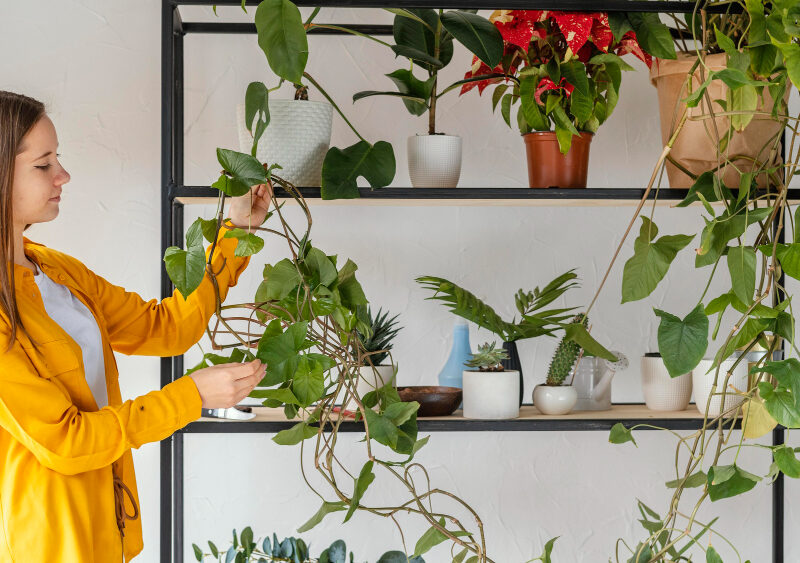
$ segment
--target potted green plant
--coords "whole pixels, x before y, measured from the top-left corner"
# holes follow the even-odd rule
[[[458,87],[463,81],[444,87],[438,82],[439,72],[449,64],[453,55],[455,40],[460,43],[492,68],[498,63],[503,53],[503,43],[499,32],[488,20],[468,10],[396,9],[393,27],[394,45],[390,46],[396,55],[406,57],[410,62],[410,68],[400,68],[386,75],[396,85],[397,91],[362,91],[353,95],[353,102],[373,95],[400,97],[409,113],[416,116],[428,115],[428,131],[426,135],[413,135],[407,140],[409,173],[413,187],[456,187],[460,176],[462,148],[461,136],[445,134],[437,131],[436,112],[439,97]],[[422,77],[414,73],[415,68],[421,69]]]
[[[618,39],[614,39],[607,14],[534,10],[497,10],[489,18],[501,33],[504,43],[504,53],[500,65],[494,67],[476,59],[464,78],[473,79],[483,76],[487,80],[463,84],[461,95],[477,86],[480,94],[490,84],[500,83],[492,94],[493,109],[499,105],[505,122],[512,128],[511,108],[519,102],[516,124],[525,141],[530,188],[554,187],[569,188],[586,187],[590,143],[594,134],[612,113],[618,100],[622,71],[633,69],[619,56],[631,52],[643,60],[650,61],[636,41],[635,33],[631,30]]]
[[[541,289],[537,286],[533,291],[524,292],[521,288],[515,296],[515,303],[520,316],[520,320],[505,321],[488,305],[469,291],[446,279],[426,275],[415,280],[425,288],[434,291],[434,295],[428,298],[443,301],[453,313],[466,319],[495,334],[503,340],[503,346],[509,357],[503,360],[505,368],[517,371],[519,375],[519,392],[518,405],[522,404],[524,382],[516,342],[522,339],[554,335],[556,331],[564,330],[567,338],[579,343],[585,350],[587,354],[599,356],[616,362],[616,357],[593,339],[582,323],[564,322],[571,318],[570,312],[573,308],[542,309],[578,284],[574,281],[578,276],[571,270],[554,279]]]
[[[396,387],[397,366],[393,361],[386,362],[390,357],[390,352],[393,347],[393,341],[400,329],[396,324],[398,315],[389,318],[389,313],[379,309],[376,315],[372,315],[371,308],[368,304],[364,313],[363,306],[359,308],[358,314],[365,314],[365,326],[356,330],[358,345],[354,345],[352,352],[360,366],[358,370],[358,381],[356,387],[359,396],[363,397],[368,393],[390,384]],[[343,409],[351,411],[358,409],[354,398],[350,397],[343,405]]]
[[[345,563],[354,561],[354,553],[348,551],[345,542],[340,539],[333,542],[317,556],[312,558],[309,544],[301,538],[287,537],[279,542],[277,534],[267,535],[262,539],[254,540],[252,528],[248,526],[238,535],[235,528],[232,533],[232,545],[226,550],[220,550],[212,540],[207,542],[210,553],[206,553],[201,547],[193,543],[192,547],[197,561],[203,562],[209,555],[218,561],[241,563],[257,562],[262,563],[284,562],[305,563],[312,561],[320,563]],[[378,559],[377,563],[425,563],[423,558],[419,556],[408,557],[403,551],[387,551]],[[298,533],[310,529],[307,524],[298,529]]]
[[[281,163],[280,176],[296,186],[321,186],[321,175],[324,159],[330,147],[332,128],[333,106],[327,101],[309,100],[307,86],[299,84],[295,86],[294,99],[283,99],[269,98],[268,103],[265,107],[268,123],[258,147],[257,157],[260,161]],[[246,113],[247,103],[239,103],[236,108],[240,152],[250,152],[253,142],[253,121],[257,116]],[[264,86],[259,81],[250,84],[249,95],[259,96],[258,88]]]
[[[713,171],[728,187],[739,187],[740,171],[749,172],[765,164],[761,173],[751,178],[763,189],[768,183],[767,175],[779,168],[782,161],[780,146],[780,124],[772,117],[786,112],[789,91],[772,83],[771,78],[780,71],[778,47],[770,43],[762,2],[748,2],[746,10],[727,13],[687,14],[682,18],[674,17],[674,28],[657,21],[652,22],[653,29],[676,39],[662,44],[669,49],[667,53],[659,55],[650,69],[650,78],[658,93],[662,141],[666,144],[673,135],[674,127],[680,120],[682,112],[687,112],[689,117],[673,144],[666,166],[670,188],[691,188],[705,171]]]
[[[575,341],[562,338],[557,347],[551,360],[548,370],[545,383],[536,385],[533,392],[533,404],[541,413],[551,415],[561,415],[569,413],[574,407],[577,401],[577,393],[574,387],[566,383],[567,378],[571,373],[581,353],[581,347]],[[578,315],[572,321],[586,325],[589,319],[584,315]]]
[[[510,419],[519,417],[519,372],[515,370],[506,370],[501,362],[508,359],[508,353],[503,348],[495,349],[495,342],[478,345],[478,350],[464,365],[474,369],[464,369],[463,374],[463,417],[473,419]]]

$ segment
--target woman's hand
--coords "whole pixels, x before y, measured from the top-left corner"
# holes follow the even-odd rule
[[[231,198],[231,202],[228,215],[233,225],[248,232],[252,232],[263,223],[267,215],[273,195],[273,189],[272,184],[269,180],[268,183],[251,187],[250,192],[238,197]]]
[[[197,386],[202,402],[202,408],[231,408],[246,398],[256,385],[261,381],[265,374],[266,367],[259,359],[244,363],[228,363],[220,364],[198,370],[189,374]]]

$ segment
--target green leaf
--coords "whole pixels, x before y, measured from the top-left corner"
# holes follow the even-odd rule
[[[280,431],[273,437],[273,441],[280,445],[295,445],[307,439],[317,435],[318,429],[309,425],[304,422],[299,422],[289,429]]]
[[[698,176],[693,186],[688,191],[686,197],[675,207],[685,207],[699,200],[700,194],[709,202],[716,202],[721,200],[717,193],[718,188],[722,196],[727,199],[731,198],[731,192],[727,187],[719,185],[719,180],[713,172],[705,172]]]
[[[782,472],[789,477],[794,478],[800,478],[800,463],[795,454],[794,449],[788,446],[782,445],[774,449],[773,452],[775,462]]]
[[[431,526],[420,538],[416,544],[414,553],[414,557],[422,555],[429,551],[432,548],[442,543],[448,539],[447,536],[435,527]],[[439,525],[444,528],[445,526],[445,521],[443,516],[438,521]]]
[[[379,141],[372,145],[363,140],[342,150],[336,147],[332,147],[325,156],[322,169],[322,199],[355,198],[359,197],[357,185],[357,177],[362,176],[368,181],[372,188],[384,187],[391,182],[395,174],[395,156],[391,145],[384,141]]]
[[[755,86],[748,84],[736,89],[732,89],[728,91],[728,110],[735,113],[731,116],[731,124],[736,131],[743,131],[755,116],[754,112],[757,110],[759,97]]]
[[[666,483],[667,488],[676,488],[681,486],[684,488],[696,488],[705,485],[707,481],[707,474],[701,470],[685,478],[677,479]]]
[[[569,83],[575,87],[574,92],[580,92],[586,95],[590,95],[591,91],[585,65],[579,61],[574,59],[560,65],[561,72],[563,76]]]
[[[203,246],[202,219],[198,219],[188,228],[186,236],[186,250],[174,246],[166,249],[164,257],[165,267],[170,279],[185,299],[200,285],[205,275],[206,258]]]
[[[237,228],[226,231],[224,238],[238,238],[238,243],[234,253],[234,255],[244,257],[257,253],[264,247],[264,240],[252,233],[249,233],[243,229]]]
[[[634,254],[626,263],[623,271],[622,294],[622,303],[642,299],[650,295],[665,275],[678,252],[690,243],[694,237],[693,235],[674,235],[662,236],[658,241],[653,241],[658,233],[658,227],[646,217],[642,216],[642,225],[639,236],[634,243]]]
[[[597,356],[613,362],[619,360],[613,354],[595,340],[589,333],[584,325],[580,323],[570,323],[565,328],[565,338],[575,342],[582,348],[587,356]]]
[[[527,122],[537,131],[546,131],[550,129],[550,121],[541,111],[535,97],[535,91],[537,86],[538,76],[530,75],[523,78],[520,84],[520,89],[521,109]],[[511,99],[509,95],[509,108]]]
[[[717,28],[716,24],[714,24],[714,32],[718,46],[723,49],[723,51],[729,55],[729,56],[738,53],[737,49],[732,39],[731,39]]]
[[[260,82],[251,82],[247,88],[245,98],[245,124],[247,128],[253,135],[253,143],[251,151],[251,155],[255,157],[259,140],[270,121],[269,105],[268,102],[269,92],[266,86]],[[253,120],[258,117],[255,127],[255,131],[253,131]]]
[[[762,478],[741,469],[735,464],[724,466],[714,466],[709,469],[708,476],[708,491],[710,499],[714,501],[739,495],[752,489]]]
[[[409,112],[413,115],[419,116],[425,113],[428,109],[428,105],[436,78],[435,75],[424,81],[420,80],[415,77],[410,69],[398,69],[391,73],[386,74],[398,88],[399,93],[421,99],[423,103],[409,99],[403,99],[403,102]]]
[[[555,124],[556,134],[559,145],[560,153],[567,154],[570,150],[573,135],[579,135],[579,133],[561,105],[557,105],[553,110],[551,115]]]
[[[218,222],[217,219],[211,219],[207,220],[200,218],[199,219],[203,236],[209,243],[213,243],[216,239],[217,235],[217,226]]]
[[[238,197],[247,194],[251,187],[246,183],[240,180],[228,176],[223,173],[215,182],[211,184],[211,187],[215,188],[232,197]]]
[[[342,305],[354,312],[359,305],[366,305],[368,302],[362,287],[354,275],[358,267],[349,258],[344,267],[338,273],[338,282],[337,287]]]
[[[614,424],[610,432],[609,438],[609,442],[615,444],[621,444],[629,441],[634,443],[638,447],[630,429],[626,428],[623,424],[618,422]]]
[[[312,247],[308,252],[302,263],[308,267],[312,280],[312,285],[320,285],[328,286],[334,282],[337,278],[337,271],[332,261],[318,248]]]
[[[390,404],[382,415],[371,410],[366,410],[366,421],[369,427],[370,438],[393,449],[395,452],[408,455],[412,453],[417,441],[417,431],[416,412],[419,406],[416,402],[406,403],[399,402]]]
[[[443,67],[444,65],[441,60],[423,51],[406,45],[392,45],[391,47],[397,56],[402,56],[416,62],[423,63],[428,67],[438,69]]]
[[[302,282],[302,278],[295,265],[290,259],[283,259],[273,266],[265,267],[265,278],[260,287],[256,299],[257,301],[280,300],[284,298]]]
[[[777,383],[776,385],[761,380],[758,385],[759,393],[764,401],[764,405],[771,416],[779,423],[788,428],[800,428],[800,362],[795,357],[786,360],[776,361],[767,361],[763,366],[756,366],[751,369],[753,373],[765,372],[773,375]]]
[[[435,58],[435,31],[439,24],[439,17],[433,9],[410,9],[401,14],[397,12],[393,25],[393,36],[396,44],[410,47],[426,53]],[[440,50],[438,58],[444,67],[451,61],[453,53],[453,44],[452,39],[441,41],[440,35]]]
[[[287,381],[292,377],[300,361],[299,352],[307,347],[305,339],[308,328],[308,322],[304,321],[292,324],[286,330],[281,332],[281,320],[275,319],[268,326],[259,341],[257,357],[267,365],[266,374],[260,385],[265,386],[270,386]]]
[[[279,402],[282,404],[291,404],[300,406],[301,402],[289,388],[280,388],[276,389],[254,389],[249,395],[249,397],[270,399],[270,400]]]
[[[219,558],[219,551],[217,547],[212,541],[208,541],[208,544],[212,554],[215,558]]]
[[[543,553],[537,559],[544,563],[551,563],[551,555],[555,541],[561,536],[556,536],[547,541],[544,547]]]
[[[663,361],[671,377],[676,377],[688,373],[697,366],[705,354],[708,344],[708,333],[709,323],[702,304],[700,304],[682,320],[677,316],[654,308],[656,314],[661,320],[658,330],[658,342]]]
[[[369,486],[375,480],[375,475],[372,470],[375,463],[371,460],[365,463],[358,477],[355,481],[355,485],[353,494],[349,508],[344,520],[344,522],[347,522],[358,507],[361,499]]]
[[[440,19],[444,28],[458,41],[474,54],[490,68],[494,68],[499,63],[504,51],[503,39],[497,27],[484,17],[461,11],[452,10],[442,14]]]
[[[323,395],[324,389],[324,377],[322,367],[319,363],[309,361],[307,357],[303,356],[299,360],[296,369],[292,378],[292,390],[294,394],[300,402],[300,406],[308,406],[319,399]]]
[[[731,280],[733,292],[744,303],[748,305],[752,303],[755,289],[756,275],[756,255],[755,251],[752,247],[742,246],[737,246],[728,248],[728,253],[727,262]]]
[[[192,545],[194,552],[197,561],[202,561],[204,556],[202,550],[196,544],[192,543]]]
[[[255,22],[258,34],[258,44],[266,56],[270,67],[279,77],[294,84],[301,84],[308,57],[308,46],[306,34],[299,9],[289,0],[262,0],[258,6],[255,16]]]
[[[229,193],[228,195],[236,196],[243,195],[254,185],[262,184],[266,182],[266,177],[263,165],[252,155],[226,149],[217,148],[217,157],[219,162],[225,170],[232,175],[238,189],[245,185],[248,187],[243,193]]]
[[[706,563],[723,563],[722,559],[715,549],[711,546],[709,546],[706,551]]]
[[[631,26],[636,34],[637,41],[644,51],[655,57],[665,59],[676,59],[677,57],[673,38],[667,26],[661,22],[658,13],[630,12],[626,14]]]
[[[609,12],[608,15],[609,24],[615,41],[619,42],[626,33],[634,30],[628,18],[628,14],[624,12]]]

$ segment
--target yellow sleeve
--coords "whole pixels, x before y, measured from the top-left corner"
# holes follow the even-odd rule
[[[158,302],[155,298],[146,302],[137,294],[109,282],[83,266],[87,277],[86,284],[94,290],[98,304],[105,320],[112,348],[122,353],[168,357],[183,354],[201,338],[215,309],[215,290],[210,274],[206,273],[198,288],[186,299],[175,289],[173,295]],[[229,288],[235,286],[239,277],[249,263],[250,257],[239,257],[234,254],[238,241],[234,238],[223,238],[227,230],[223,227],[218,235],[212,265],[219,288],[220,297],[224,301]],[[206,250],[206,261],[213,246],[209,244]],[[226,221],[227,227],[233,228],[232,222]]]
[[[127,449],[140,447],[144,443],[160,441],[201,416],[202,401],[194,381],[188,376],[184,376],[157,391],[153,391],[117,406],[107,406],[96,412],[80,411],[53,380],[39,375],[18,340],[8,352],[0,354],[0,426],[31,451],[41,464],[60,473],[70,475],[105,467],[117,460]]]

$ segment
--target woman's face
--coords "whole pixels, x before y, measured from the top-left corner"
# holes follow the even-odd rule
[[[21,230],[25,225],[51,221],[58,215],[62,186],[70,180],[70,176],[57,159],[58,140],[55,128],[50,118],[44,115],[22,139],[21,152],[16,155],[12,194],[13,218],[16,227]]]

